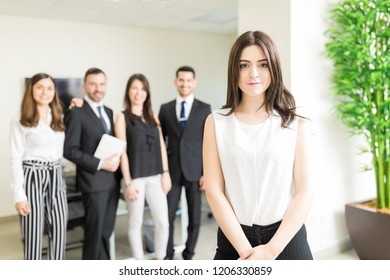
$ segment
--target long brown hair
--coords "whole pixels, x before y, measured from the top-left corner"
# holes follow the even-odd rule
[[[145,90],[147,94],[146,98],[143,104],[143,117],[146,123],[150,125],[157,125],[157,122],[153,114],[151,103],[150,88],[149,83],[146,77],[142,74],[133,74],[128,80],[124,96],[124,106],[126,111],[128,112],[131,123],[134,124],[135,115],[132,112],[132,108],[130,99],[129,94],[129,90],[131,86],[131,85],[135,80],[139,80],[142,83]]]
[[[294,119],[297,116],[295,100],[293,96],[285,86],[283,83],[281,67],[280,61],[276,46],[270,37],[266,34],[260,31],[248,31],[239,36],[233,46],[230,53],[228,65],[228,79],[227,98],[226,103],[222,108],[230,108],[228,115],[232,114],[242,99],[242,92],[239,86],[239,82],[240,60],[243,49],[249,46],[256,45],[260,46],[263,50],[267,59],[271,77],[271,82],[269,88],[266,90],[264,103],[259,109],[263,106],[265,106],[265,110],[270,114],[275,109],[282,119],[282,127],[287,127]]]
[[[53,99],[49,106],[51,108],[52,120],[50,126],[54,131],[64,131],[65,129],[62,118],[63,111],[61,103],[58,97],[56,86],[53,78],[49,75],[45,73],[38,73],[33,76],[28,82],[26,87],[22,101],[21,108],[21,115],[20,122],[23,126],[30,127],[36,127],[38,124],[40,116],[38,111],[37,104],[33,97],[33,86],[40,80],[49,78],[53,82],[54,86],[55,94]]]

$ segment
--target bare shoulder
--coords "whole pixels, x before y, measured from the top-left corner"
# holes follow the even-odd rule
[[[313,127],[312,120],[308,118],[298,117],[297,118],[297,132],[300,137],[308,137],[313,134]]]
[[[120,121],[118,122],[124,122],[124,116],[123,112],[118,112],[116,116],[116,122]]]
[[[212,113],[210,113],[207,117],[205,122],[205,126],[208,127],[212,127],[213,129],[214,125],[214,118]]]
[[[298,126],[297,133],[302,137],[306,137],[304,138],[310,137],[314,135],[313,128],[313,122],[312,120],[308,118],[298,117],[297,122],[298,120]]]
[[[312,125],[312,120],[308,118],[301,117],[297,117],[298,122],[298,126],[305,129],[309,129],[311,128],[313,124]]]

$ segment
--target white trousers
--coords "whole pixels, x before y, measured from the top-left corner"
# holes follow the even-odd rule
[[[150,209],[154,225],[154,238],[155,258],[162,259],[165,257],[167,244],[169,235],[169,227],[168,212],[167,199],[162,189],[161,182],[161,174],[157,175],[133,179],[132,184],[138,188],[138,199],[134,201],[127,201],[128,213],[128,236],[130,245],[134,258],[139,259],[144,259],[144,254],[142,238],[142,228],[144,212],[145,199]]]

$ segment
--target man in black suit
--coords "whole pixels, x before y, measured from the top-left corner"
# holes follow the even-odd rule
[[[172,181],[172,187],[167,196],[169,217],[169,238],[167,248],[167,253],[165,259],[173,259],[174,251],[173,232],[174,234],[174,222],[182,189],[184,185],[188,209],[189,224],[187,230],[188,235],[184,250],[182,253],[183,259],[190,260],[194,254],[194,250],[198,237],[201,220],[201,197],[203,189],[203,175],[202,154],[203,134],[204,124],[207,117],[211,112],[211,106],[194,98],[193,91],[196,86],[195,73],[194,68],[187,66],[182,66],[176,72],[175,84],[179,94],[176,99],[161,106],[159,114],[159,117],[164,138],[167,144],[167,150],[169,165],[169,170]]]
[[[106,92],[106,76],[104,72],[97,68],[91,68],[86,73],[84,79],[84,90],[86,94],[81,108],[75,107],[66,112],[64,122],[65,120],[66,131],[64,147],[64,157],[76,164],[77,169],[76,182],[78,188],[81,192],[85,213],[85,225],[84,230],[83,253],[82,258],[87,260],[110,259],[109,248],[109,239],[113,231],[115,222],[117,206],[119,197],[119,177],[117,171],[119,163],[119,157],[116,155],[100,160],[93,155],[98,145],[100,140],[105,133],[113,135],[113,111],[103,105],[102,101]]]

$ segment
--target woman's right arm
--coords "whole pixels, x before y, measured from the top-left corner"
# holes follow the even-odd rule
[[[74,107],[82,107],[83,105],[84,100],[81,98],[73,97],[75,98],[72,98],[70,103],[69,108],[70,109]]]
[[[203,150],[203,163],[204,171],[205,189],[206,197],[217,223],[227,238],[236,250],[238,253],[241,259],[245,259],[252,254],[252,247],[245,235],[224,192],[225,188],[223,174],[218,152],[216,140],[214,119],[210,114],[206,120],[204,133]]]
[[[22,161],[24,153],[25,147],[25,140],[21,125],[19,121],[13,120],[10,127],[10,147],[11,169],[11,187],[13,191],[14,197],[15,207],[18,213],[23,216],[27,216],[29,213],[29,207],[27,197],[25,192],[23,188],[24,180],[23,164]]]
[[[130,172],[130,167],[127,153],[127,149],[125,148],[120,158],[120,166],[125,185],[124,191],[124,195],[126,200],[136,200],[138,191],[132,184],[132,180]],[[127,142],[126,131],[126,125],[124,115],[121,111],[117,116],[114,126],[115,134],[116,137]]]

